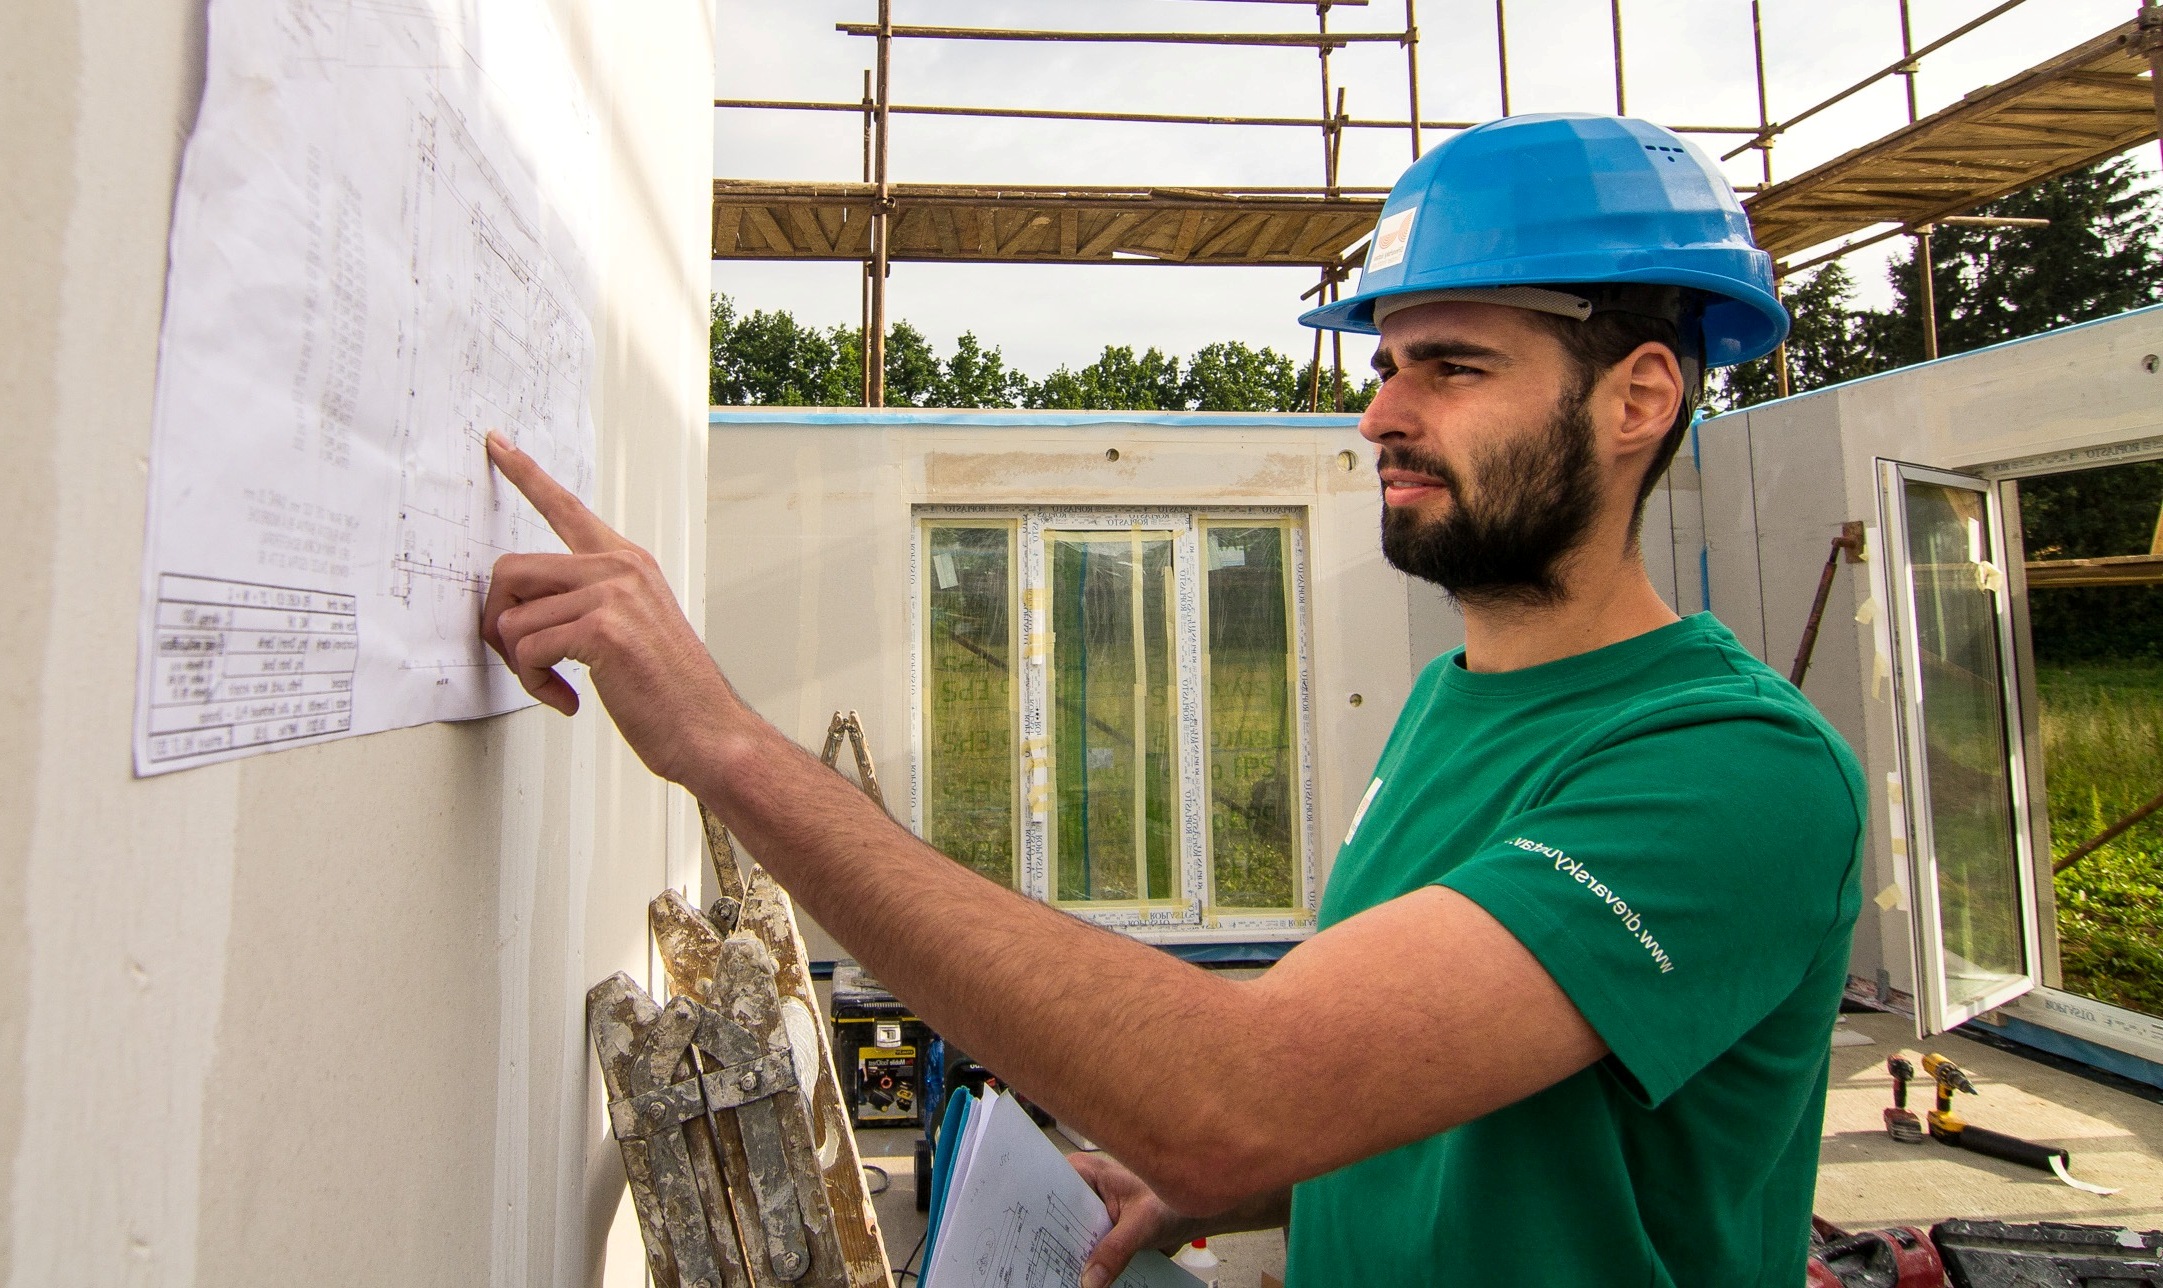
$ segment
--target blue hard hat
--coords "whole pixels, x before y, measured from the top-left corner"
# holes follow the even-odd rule
[[[1507,117],[1459,133],[1411,164],[1387,199],[1354,295],[1302,315],[1302,324],[1321,329],[1375,333],[1374,302],[1385,297],[1449,289],[1632,283],[1688,288],[1705,294],[1702,328],[1707,367],[1742,363],[1771,352],[1788,334],[1790,318],[1774,292],[1771,258],[1753,244],[1747,217],[1726,179],[1703,152],[1663,127],[1632,118],[1576,114]]]

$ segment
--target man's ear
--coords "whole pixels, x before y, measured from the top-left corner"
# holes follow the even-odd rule
[[[1624,412],[1617,443],[1619,454],[1627,455],[1659,445],[1672,428],[1684,400],[1684,379],[1677,357],[1665,344],[1647,341],[1626,358],[1617,368]]]

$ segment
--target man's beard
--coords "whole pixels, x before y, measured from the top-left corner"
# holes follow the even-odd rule
[[[1563,563],[1582,542],[1597,516],[1601,490],[1586,388],[1565,395],[1542,432],[1476,453],[1472,465],[1473,490],[1447,463],[1400,446],[1383,446],[1378,465],[1431,476],[1447,486],[1450,506],[1442,517],[1428,521],[1410,507],[1383,507],[1382,548],[1388,563],[1405,573],[1436,584],[1461,604],[1485,607],[1553,605],[1564,597]]]

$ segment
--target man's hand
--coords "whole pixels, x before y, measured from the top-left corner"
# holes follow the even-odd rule
[[[497,560],[480,621],[483,639],[506,660],[529,694],[567,715],[578,710],[578,694],[553,668],[564,659],[583,663],[621,733],[654,773],[681,783],[703,759],[698,745],[734,703],[734,696],[683,613],[652,556],[611,529],[527,455],[492,431],[487,446],[492,463],[528,499],[570,549],[568,554],[510,554]]]
[[[1068,1160],[1104,1202],[1114,1224],[1090,1253],[1081,1281],[1081,1288],[1101,1288],[1118,1276],[1136,1253],[1152,1248],[1167,1251],[1211,1232],[1201,1223],[1173,1212],[1149,1187],[1122,1164],[1102,1153],[1075,1153]]]

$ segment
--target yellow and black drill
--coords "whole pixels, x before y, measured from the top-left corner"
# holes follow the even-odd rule
[[[1955,1092],[1977,1093],[1974,1084],[1957,1064],[1937,1052],[1924,1055],[1922,1069],[1936,1081],[1936,1106],[1927,1116],[1929,1135],[1943,1143],[2047,1172],[2052,1171],[2053,1157],[2069,1163],[2069,1152],[1967,1124],[1952,1108]],[[1905,1078],[1901,1078],[1897,1101],[1904,1103]],[[1890,1128],[1893,1114],[1889,1109],[1886,1117]]]

